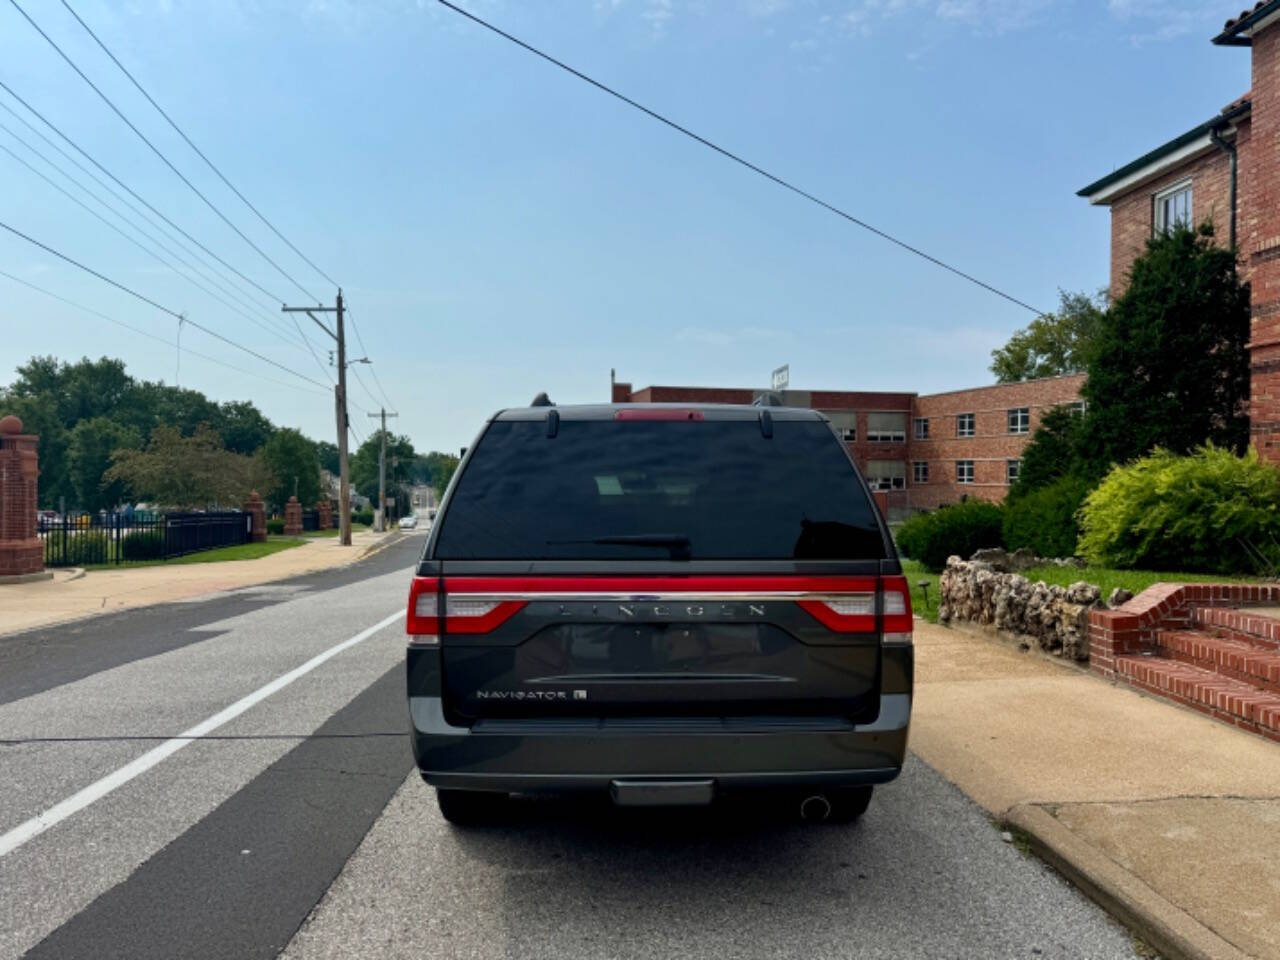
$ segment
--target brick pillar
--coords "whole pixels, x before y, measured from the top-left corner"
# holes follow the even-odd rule
[[[300,535],[303,531],[302,524],[302,507],[296,496],[291,496],[285,507],[284,516],[284,526],[283,531],[285,535],[294,536]]]
[[[267,534],[265,515],[265,505],[256,490],[251,492],[243,507],[244,511],[251,515],[251,542],[265,542]]]
[[[38,477],[37,436],[22,434],[23,424],[16,416],[5,416],[0,422],[0,581],[13,577],[28,577],[43,572],[43,545],[37,534],[37,481]]]
[[[1252,100],[1250,140],[1242,168],[1242,218],[1238,236],[1242,265],[1251,282],[1251,386],[1250,409],[1251,440],[1261,457],[1280,464],[1280,25],[1273,23],[1252,36]]]
[[[319,530],[326,530],[332,528],[333,524],[333,512],[331,503],[327,498],[323,498],[316,503],[317,519],[317,526]]]

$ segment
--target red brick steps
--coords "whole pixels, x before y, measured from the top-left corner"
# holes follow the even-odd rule
[[[1199,710],[1204,713],[1280,742],[1280,692],[1262,690],[1252,684],[1229,678],[1195,665],[1156,655],[1123,655],[1116,657],[1115,671],[1118,677],[1135,686]]]
[[[1190,610],[1190,622],[1192,626],[1219,636],[1275,651],[1280,649],[1280,619],[1256,613],[1247,608],[1243,609],[1196,607]]]
[[[1207,632],[1190,630],[1186,631],[1159,631],[1156,640],[1156,652],[1161,655],[1217,674],[1223,677],[1253,685],[1271,693],[1280,694],[1280,649],[1229,637],[1219,637]]]

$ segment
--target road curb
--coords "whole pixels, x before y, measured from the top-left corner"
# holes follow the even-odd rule
[[[1003,817],[1006,826],[1025,835],[1033,851],[1113,916],[1132,930],[1168,960],[1250,960],[1250,956],[1228,942],[1065,826],[1044,808],[1034,804],[1019,804],[1010,809]]]

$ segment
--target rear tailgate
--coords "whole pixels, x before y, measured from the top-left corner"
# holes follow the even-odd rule
[[[909,605],[903,578],[864,576],[451,577],[415,580],[417,632],[440,636],[445,700],[449,713],[462,722],[491,717],[755,715],[861,716],[878,708],[881,635],[911,632]]]

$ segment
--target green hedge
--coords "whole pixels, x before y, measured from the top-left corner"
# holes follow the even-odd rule
[[[61,531],[50,532],[44,540],[45,563],[50,564],[57,563],[70,566],[78,566],[107,563],[114,558],[113,543],[107,532],[99,529],[67,532],[65,542]]]
[[[159,530],[130,534],[122,540],[121,548],[123,559],[130,561],[135,561],[161,559],[165,554],[165,534]]]
[[[958,555],[967,559],[980,548],[1003,546],[1003,510],[1000,505],[980,500],[971,500],[959,504],[943,507],[934,512],[910,517],[898,530],[896,539],[900,551],[908,557],[920,562],[933,572],[941,571],[950,555]]]
[[[1075,555],[1079,533],[1077,514],[1090,489],[1086,480],[1070,477],[1064,477],[1022,496],[1010,497],[1006,503],[1003,524],[1004,545],[1011,550],[1027,547],[1040,557],[1070,557]]]
[[[271,518],[266,520],[266,525],[267,533],[271,535],[279,535],[283,534],[284,528],[284,520],[280,518]]]
[[[1114,468],[1087,498],[1081,512],[1080,552],[1090,563],[1129,569],[1178,570],[1232,574],[1260,572],[1273,575],[1280,566],[1280,470],[1261,462],[1252,448],[1243,456],[1208,445],[1185,457],[1160,449],[1132,463]]]
[[[365,510],[352,513],[352,519],[353,523],[359,523],[368,526],[372,526],[374,521],[374,512],[371,508]]]

